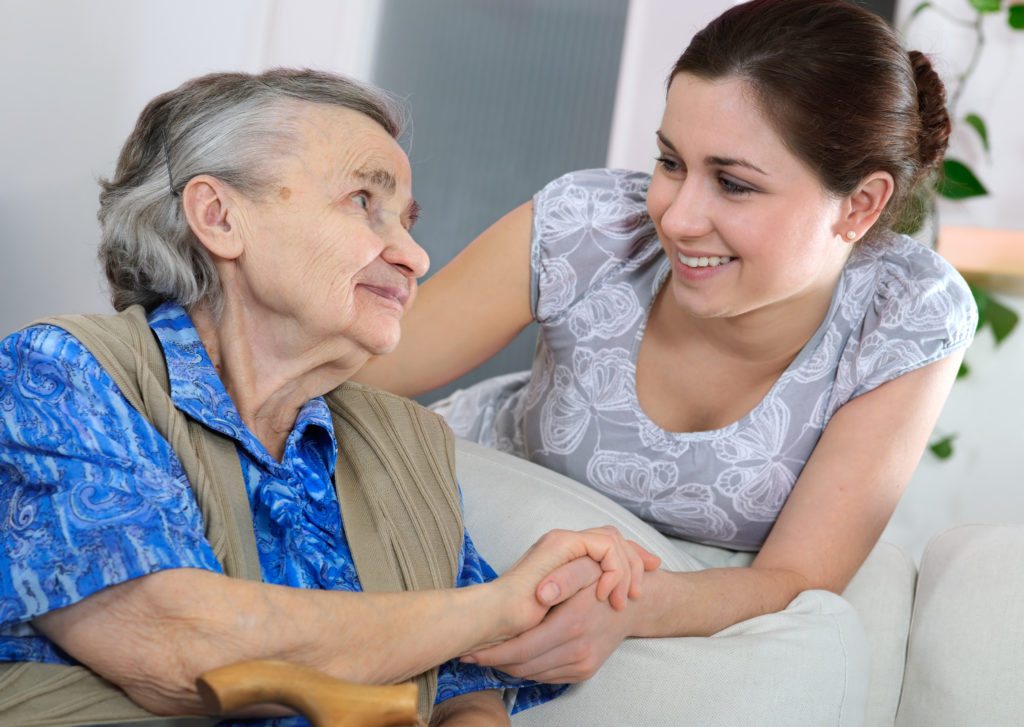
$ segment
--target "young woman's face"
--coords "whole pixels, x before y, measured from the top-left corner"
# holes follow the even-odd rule
[[[673,265],[669,289],[677,304],[694,316],[728,318],[774,307],[781,312],[811,296],[829,295],[852,246],[837,238],[840,230],[842,201],[827,193],[813,172],[792,154],[760,111],[746,82],[734,78],[711,82],[683,73],[672,80],[658,138],[659,156],[646,202],[661,242]]]

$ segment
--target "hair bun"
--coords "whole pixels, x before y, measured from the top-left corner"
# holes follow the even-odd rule
[[[921,128],[919,136],[919,159],[923,170],[940,164],[947,147],[951,130],[951,123],[946,107],[946,94],[944,85],[926,55],[917,51],[910,51],[909,56],[917,88],[918,110],[921,121]]]

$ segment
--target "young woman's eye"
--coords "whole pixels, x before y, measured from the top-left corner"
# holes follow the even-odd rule
[[[663,155],[656,157],[657,164],[665,171],[669,173],[675,173],[680,171],[681,167],[677,161],[669,157]]]
[[[727,194],[739,196],[747,194],[753,191],[751,188],[741,185],[726,177],[720,177],[719,184],[720,182],[721,187]]]

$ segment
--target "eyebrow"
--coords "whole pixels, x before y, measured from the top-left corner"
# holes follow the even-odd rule
[[[408,229],[411,230],[421,215],[422,208],[420,204],[412,199],[406,209],[406,213],[409,223]]]
[[[713,156],[709,156],[704,159],[705,165],[726,167],[731,166],[738,166],[748,168],[765,176],[770,176],[769,174],[752,163],[743,159],[727,157]],[[661,143],[673,152],[678,153],[674,145],[658,130],[656,135]]]
[[[362,168],[353,172],[353,176],[368,185],[382,190],[388,194],[392,194],[396,191],[397,185],[394,175],[382,168]]]
[[[397,188],[397,183],[393,174],[383,168],[373,167],[359,169],[353,172],[353,176],[368,186],[379,189],[389,195],[393,195]],[[409,221],[409,230],[413,227],[421,213],[421,205],[413,198],[406,207],[405,213]]]

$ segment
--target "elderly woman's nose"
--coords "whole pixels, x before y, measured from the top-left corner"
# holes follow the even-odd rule
[[[401,270],[408,277],[417,278],[421,277],[429,270],[430,261],[427,253],[413,238],[405,228],[401,227],[390,235],[385,248],[382,253],[383,259]]]

